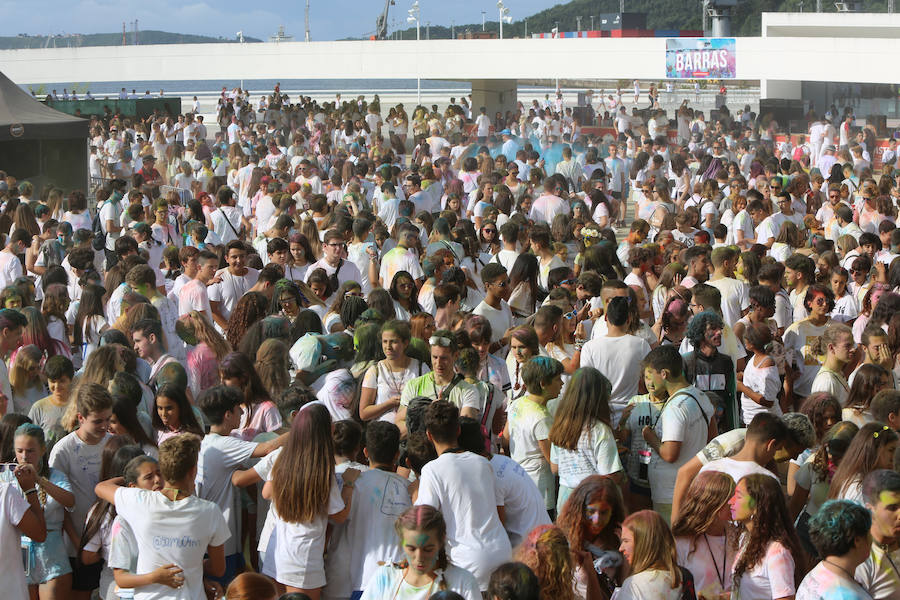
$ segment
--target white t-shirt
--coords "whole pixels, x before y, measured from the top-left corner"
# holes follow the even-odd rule
[[[700,473],[708,471],[722,472],[730,476],[735,483],[739,481],[744,477],[753,474],[762,474],[777,479],[777,476],[767,469],[752,461],[739,461],[728,457],[724,457],[708,463],[701,468]]]
[[[822,335],[830,321],[818,327],[807,320],[796,321],[798,315],[794,312],[795,322],[788,327],[783,337],[786,359],[792,364],[799,365],[799,372],[794,384],[795,393],[800,396],[807,396],[811,393],[812,383],[821,367],[820,359],[812,352],[811,347],[818,337]]]
[[[848,382],[842,373],[837,372],[827,369],[823,366],[819,370],[812,383],[811,389],[811,393],[820,392],[826,392],[832,395],[837,399],[841,406],[845,406],[849,393],[849,386]]]
[[[616,441],[611,428],[601,421],[597,421],[589,428],[582,432],[578,440],[576,450],[570,450],[558,447],[554,444],[551,448],[551,462],[558,465],[558,470],[560,485],[573,489],[587,477],[591,475],[610,475],[623,469],[618,453]]]
[[[75,505],[72,511],[72,520],[76,531],[80,534],[83,530],[88,512],[97,498],[94,489],[99,481],[101,461],[103,449],[111,434],[107,434],[100,443],[93,445],[86,444],[78,437],[77,432],[72,432],[57,442],[50,453],[49,463],[52,468],[60,471],[66,475],[72,485],[72,490],[75,496]]]
[[[781,415],[782,411],[776,396],[781,387],[781,382],[777,367],[774,363],[770,366],[763,368],[756,365],[756,356],[749,358],[746,364],[743,377],[743,384],[755,392],[762,394],[766,400],[773,401],[773,407],[766,407],[756,402],[743,393],[741,395],[741,406],[743,422],[749,424],[755,415],[761,412],[770,412],[777,415]]]
[[[231,479],[232,472],[249,459],[258,444],[245,441],[235,437],[209,433],[203,438],[198,459],[198,469],[195,481],[195,491],[198,497],[213,502],[221,511],[227,522],[231,536],[225,544],[225,555],[229,556],[239,552],[239,542],[241,538],[239,517],[240,513],[239,496],[235,495]]]
[[[503,497],[494,480],[490,463],[485,458],[469,452],[455,453],[446,452],[423,467],[416,504],[426,504],[441,510],[447,525],[447,543],[449,558],[453,564],[469,570],[476,576],[480,590],[486,590],[492,572],[500,565],[510,560],[512,552],[509,538],[494,507],[503,505]]]
[[[4,288],[13,284],[15,280],[23,275],[23,267],[17,256],[5,251],[0,251],[0,283]]]
[[[494,453],[490,460],[495,478],[495,483],[502,496],[505,510],[505,521],[504,525],[512,546],[516,548],[533,528],[544,524],[551,524],[543,497],[531,478],[517,462],[506,456]]]
[[[118,225],[121,213],[118,203],[108,200],[100,207],[100,223],[101,229],[106,235],[106,249],[112,251],[115,249],[115,242],[121,235],[121,231],[112,233],[107,230],[107,221],[112,221],[114,225]]]
[[[215,503],[192,496],[176,501],[171,501],[160,492],[124,487],[116,490],[115,501],[117,513],[126,520],[134,532],[138,548],[138,560],[136,574],[149,573],[161,566],[168,564],[176,564],[183,570],[184,586],[174,589],[162,584],[154,584],[136,588],[135,600],[192,600],[205,597],[203,582],[203,559],[208,547],[222,546],[230,536],[227,521]]]
[[[841,576],[826,568],[824,563],[820,562],[806,575],[797,589],[795,600],[837,600],[866,599],[871,595],[855,580],[851,579],[846,575]]]
[[[326,509],[327,514],[320,514],[308,523],[292,523],[285,521],[278,516],[273,503],[271,507],[274,516],[274,527],[269,538],[266,554],[267,558],[263,566],[262,573],[283,584],[304,589],[313,589],[322,587],[326,584],[324,558],[327,515],[339,513],[345,506],[336,480],[333,480]]]
[[[897,598],[900,593],[900,580],[891,565],[900,565],[900,549],[895,550],[890,553],[890,562],[886,557],[882,547],[873,542],[869,557],[865,562],[858,566],[855,572],[855,580],[876,600]]]
[[[672,579],[669,572],[658,570],[646,570],[634,575],[627,577],[620,588],[613,593],[612,600],[680,600],[682,591],[681,586],[672,587]]]
[[[361,600],[427,600],[439,590],[439,582],[435,581],[421,588],[413,587],[402,580],[405,569],[396,568],[392,565],[387,564],[377,568],[362,595]],[[481,600],[482,596],[477,581],[472,573],[452,564],[442,573],[448,590],[458,593],[466,600]]]
[[[17,528],[29,508],[28,502],[14,483],[0,483],[0,568],[3,574],[4,597],[13,600],[27,600],[29,596],[22,561],[22,554],[20,548],[22,535]]]
[[[241,297],[257,283],[259,276],[259,271],[252,268],[247,268],[247,273],[240,276],[234,275],[227,269],[220,270],[217,274],[222,280],[218,283],[208,286],[207,291],[209,301],[215,301],[220,303],[220,310],[225,319],[228,319]]]
[[[391,370],[385,361],[380,361],[366,371],[362,384],[362,389],[376,389],[375,405],[382,404],[394,396],[401,396],[404,387],[407,382],[430,371],[429,367],[416,359],[410,359],[410,363],[404,370],[397,372]],[[383,413],[377,420],[387,421],[393,423],[396,413],[395,409]]]
[[[220,237],[222,244],[226,244],[233,240],[237,239],[236,232],[241,233],[241,208],[230,206],[223,206],[209,214],[209,218],[214,232]]]
[[[683,442],[678,459],[671,463],[664,461],[657,452],[653,452],[648,470],[649,480],[654,501],[660,503],[671,503],[678,469],[707,445],[709,420],[714,414],[712,405],[705,394],[692,385],[678,391],[664,406],[654,427],[661,443],[672,441]]]
[[[583,346],[580,358],[580,367],[594,367],[610,380],[612,387],[610,402],[613,426],[617,425],[622,412],[631,397],[637,394],[641,372],[640,363],[651,349],[647,341],[637,336],[628,334],[620,337],[595,337]]]
[[[721,593],[730,591],[732,579],[730,575],[733,569],[735,552],[728,548],[725,536],[700,535],[694,540],[684,537],[676,538],[677,564],[690,571],[694,579],[694,588],[698,597],[711,598],[718,598]]]
[[[509,439],[510,457],[521,465],[537,486],[545,501],[547,509],[555,507],[555,480],[549,463],[543,456],[539,443],[548,439],[552,420],[545,406],[540,406],[527,395],[515,401],[509,406],[507,428]]]
[[[708,284],[720,290],[721,296],[721,306],[723,319],[727,325],[733,327],[736,322],[741,318],[743,310],[749,308],[749,293],[748,286],[743,282],[733,278],[726,277],[715,280],[708,280]]]
[[[741,576],[738,590],[732,592],[734,598],[736,593],[739,598],[759,600],[784,598],[795,594],[794,574],[795,561],[788,549],[779,542],[773,541],[768,546],[764,556],[756,565]]]
[[[513,317],[512,312],[508,304],[505,300],[501,300],[500,305],[500,309],[495,309],[484,301],[480,302],[473,312],[473,314],[482,316],[490,322],[491,326],[491,343],[496,342],[500,340],[506,332],[513,324]]]
[[[397,539],[394,523],[401,514],[412,505],[407,480],[397,474],[377,469],[362,472],[354,485],[354,496],[348,520],[340,527],[335,529],[329,544],[325,566],[327,583],[323,596],[327,598],[349,598],[354,591],[363,590],[381,564],[390,564],[402,560],[404,553]]]

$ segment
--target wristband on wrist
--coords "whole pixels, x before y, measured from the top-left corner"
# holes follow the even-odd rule
[[[32,488],[24,492],[24,495],[27,496],[33,493],[37,493],[37,489],[36,488]]]

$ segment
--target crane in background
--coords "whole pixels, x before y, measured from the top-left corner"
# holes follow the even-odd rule
[[[386,39],[388,30],[388,15],[390,6],[395,4],[395,0],[385,0],[385,6],[382,14],[377,17],[376,21],[375,40],[381,40]]]

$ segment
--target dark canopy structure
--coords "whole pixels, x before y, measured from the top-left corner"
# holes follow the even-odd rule
[[[39,190],[49,184],[67,191],[74,189],[88,190],[88,144],[89,122],[85,119],[65,114],[44,105],[19,87],[4,74],[0,73],[0,168],[20,181],[28,180]]]

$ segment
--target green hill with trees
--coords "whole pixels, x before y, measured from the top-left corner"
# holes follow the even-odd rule
[[[18,36],[0,36],[0,49],[22,49],[52,47],[64,47],[117,46],[122,45],[122,32],[114,33],[76,34],[45,36],[27,35],[23,34]],[[174,33],[155,30],[139,30],[137,34],[138,43],[142,45],[161,44],[224,43],[237,43],[237,39],[228,39],[221,37]],[[129,30],[126,34],[126,45],[134,45],[134,32]],[[260,42],[261,40],[245,36],[244,42]]]
[[[581,30],[590,30],[591,15],[619,12],[619,0],[573,0],[566,3],[561,3],[527,17],[513,14],[514,23],[504,25],[504,37],[523,37],[527,28],[528,35],[540,32],[550,32],[558,23],[559,31],[577,31],[577,17],[581,16]],[[626,12],[647,13],[647,29],[660,30],[702,30],[702,5],[700,0],[628,0],[625,5]],[[807,12],[815,10],[815,0],[740,0],[734,11],[732,29],[735,36],[753,36],[761,34],[761,12]],[[862,4],[866,12],[887,12],[887,0],[863,0]],[[452,31],[449,27],[431,24],[429,36],[433,39],[449,39]],[[456,24],[455,31],[457,36],[467,30],[481,31],[482,23]],[[822,0],[823,12],[836,12],[833,0]],[[402,39],[415,39],[415,26],[401,31]],[[495,32],[499,30],[499,21],[487,21],[486,30]],[[496,18],[497,10],[488,10],[487,16]],[[421,23],[421,37],[425,37],[425,23]],[[514,2],[508,2],[507,6],[513,9]]]

